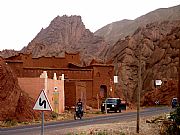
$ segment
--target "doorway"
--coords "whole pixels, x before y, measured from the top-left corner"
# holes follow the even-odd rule
[[[107,86],[105,85],[101,85],[100,88],[100,97],[103,98],[107,98]]]

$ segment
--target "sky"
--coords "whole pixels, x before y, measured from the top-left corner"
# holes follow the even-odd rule
[[[149,12],[159,8],[165,8],[175,6],[180,4],[180,0],[1,0],[0,3],[0,52],[4,49],[10,49],[21,50],[25,46],[27,46],[29,42],[33,39],[42,28],[46,28],[50,23],[57,15],[61,16],[66,15],[70,16],[71,15],[80,15],[82,18],[82,20],[88,30],[89,28],[92,33],[104,26],[112,22],[119,21],[123,19],[134,19]]]

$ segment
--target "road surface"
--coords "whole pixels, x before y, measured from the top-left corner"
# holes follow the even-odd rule
[[[125,112],[121,113],[117,113],[109,114],[105,116],[101,116],[90,118],[86,118],[79,120],[70,120],[58,122],[49,123],[45,124],[45,135],[50,135],[52,131],[58,131],[59,134],[64,133],[64,131],[68,132],[68,129],[88,125],[100,124],[109,123],[119,122],[125,120],[135,120],[136,118],[137,113],[135,112]],[[6,128],[0,129],[0,135],[40,135],[41,131],[41,125],[30,125],[32,126],[27,126],[11,128]],[[172,109],[168,107],[158,107],[154,108],[151,108],[141,109],[140,113],[140,117],[152,116],[155,115],[172,111]]]

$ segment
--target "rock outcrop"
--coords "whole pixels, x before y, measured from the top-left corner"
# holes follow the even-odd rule
[[[0,121],[8,120],[27,121],[31,121],[39,118],[39,113],[34,111],[32,108],[33,108],[34,102],[26,93],[21,90],[18,84],[17,78],[16,77],[6,63],[5,64],[2,58],[0,60],[0,82],[1,80],[0,87]]]
[[[162,8],[155,10],[137,18],[134,20],[128,20],[126,19],[119,21],[111,23],[96,31],[94,34],[98,36],[104,37],[107,42],[111,42],[109,43],[112,44],[116,43],[119,39],[120,38],[122,39],[126,37],[127,36],[131,36],[138,27],[144,26],[147,24],[155,22],[170,21],[175,20],[179,20],[180,18],[180,13],[179,15],[180,9],[180,5],[176,6],[168,8]]]
[[[141,101],[142,99],[141,104],[143,106],[151,106],[156,105],[156,102],[161,105],[171,105],[171,101],[173,97],[177,97],[175,96],[177,93],[177,81],[171,80],[167,81],[165,81],[163,85],[161,86],[163,87],[152,89],[154,90],[149,91],[143,95]]]
[[[153,89],[155,80],[159,79],[163,81],[173,80],[177,80],[177,73],[179,58],[178,56],[179,52],[178,48],[180,44],[180,21],[166,21],[158,24],[158,22],[146,25],[146,27],[142,27],[137,29],[133,35],[127,37],[123,40],[119,40],[114,46],[110,48],[104,53],[103,57],[107,57],[110,60],[114,59],[114,63],[118,63],[119,67],[119,74],[120,78],[119,85],[119,89],[123,89],[124,94],[127,98],[133,102],[137,101],[136,100],[136,91],[138,87],[138,73],[139,59],[139,55],[141,52],[141,57],[142,79],[142,85],[143,83],[141,94],[143,95],[147,92]]]
[[[4,58],[7,58],[15,55],[19,53],[19,51],[12,50],[8,50],[7,49],[0,51],[0,56]]]
[[[63,15],[65,16],[60,17],[58,16],[54,19],[51,22],[49,26],[45,29],[41,29],[41,30],[33,40],[29,43],[27,47],[23,48],[21,52],[26,53],[32,52],[33,56],[33,57],[48,56],[61,56],[63,55],[65,51],[74,53],[79,51],[82,57],[81,58],[85,59],[86,62],[90,62],[93,58],[98,56],[99,54],[107,45],[103,38],[102,38],[98,36],[94,36],[89,30],[85,28],[85,26],[82,21],[80,16],[70,16],[70,17]]]

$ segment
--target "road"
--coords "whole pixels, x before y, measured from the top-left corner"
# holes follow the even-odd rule
[[[125,120],[132,120],[136,119],[136,112],[124,112],[122,113],[117,113],[109,114],[105,116],[101,116],[90,118],[85,118],[81,120],[70,120],[58,122],[56,122],[45,124],[45,135],[49,134],[50,135],[52,131],[58,130],[59,132],[60,133],[66,130],[66,132],[69,128],[73,128],[81,126],[99,124],[119,122]],[[8,128],[0,129],[0,135],[40,135],[41,130],[41,126],[39,125],[30,125],[32,126],[27,126],[12,128]],[[151,108],[141,109],[140,113],[140,117],[152,116],[155,115],[172,111],[171,108],[167,107],[158,107],[154,108]]]

